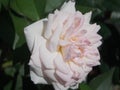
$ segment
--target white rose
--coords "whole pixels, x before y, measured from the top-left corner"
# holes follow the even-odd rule
[[[80,12],[75,10],[75,3],[70,1],[69,1],[62,6],[60,10],[56,10],[53,14],[49,14],[48,18],[43,19],[34,23],[31,25],[26,27],[25,29],[25,33],[26,39],[29,49],[31,53],[31,56],[29,64],[30,66],[30,75],[32,80],[35,84],[39,83],[44,84],[53,84],[55,90],[66,90],[69,88],[78,88],[78,84],[85,80],[87,75],[92,69],[92,67],[100,64],[99,62],[100,56],[97,48],[99,47],[101,43],[100,39],[102,38],[97,33],[100,28],[100,26],[95,24],[91,24],[89,23],[91,16],[91,12],[84,14],[84,15]]]

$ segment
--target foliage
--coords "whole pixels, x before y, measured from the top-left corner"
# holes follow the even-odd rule
[[[50,85],[34,85],[29,76],[29,66],[27,65],[30,57],[30,53],[26,44],[25,38],[24,37],[23,28],[31,23],[32,23],[40,19],[45,17],[51,12],[62,5],[65,0],[0,0],[0,90],[49,90],[54,88]],[[99,50],[100,50],[101,58],[101,65],[93,68],[93,69],[88,76],[87,80],[79,85],[79,89],[77,90],[120,90],[120,67],[119,69],[120,63],[120,43],[119,45],[120,39],[120,1],[118,0],[76,0],[76,6],[77,10],[79,10],[83,13],[85,13],[89,11],[93,12],[92,16],[92,20],[91,23],[97,22],[97,23],[101,25],[101,29],[99,33],[103,36],[102,43],[103,41],[103,43]],[[117,85],[118,89],[114,89]]]

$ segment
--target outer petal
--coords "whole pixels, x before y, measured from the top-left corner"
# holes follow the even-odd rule
[[[56,90],[66,90],[70,87],[65,87],[62,85],[58,83],[52,83],[55,89]]]
[[[54,15],[53,14],[49,14],[48,19],[47,26],[45,31],[44,36],[46,39],[49,39],[52,34],[52,29],[53,17]]]
[[[75,11],[75,2],[70,1],[66,3],[63,3],[65,4],[61,7],[61,11],[68,13],[75,13],[76,9]]]
[[[54,64],[56,69],[61,72],[67,74],[71,71],[70,70],[66,63],[63,59],[61,54],[59,52],[54,60]]]
[[[39,49],[39,53],[41,54],[39,54],[41,62],[45,68],[50,69],[54,69],[54,66],[53,61],[57,54],[57,52],[53,52],[53,53],[49,51],[46,47],[46,41],[43,37],[43,39],[41,39],[41,43],[42,41],[40,48]]]
[[[41,20],[36,22],[29,26],[25,27],[24,31],[27,43],[30,51],[32,52],[32,51],[34,44],[35,36],[41,36],[41,35],[43,31],[43,21],[45,21],[45,19],[43,19]]]
[[[47,82],[44,78],[39,76],[35,73],[32,71],[30,71],[31,80],[36,84],[40,83],[43,84],[47,84]]]
[[[92,12],[89,12],[84,15],[85,17],[85,24],[89,24],[91,18]]]

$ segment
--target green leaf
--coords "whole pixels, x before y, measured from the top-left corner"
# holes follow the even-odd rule
[[[86,13],[90,11],[93,11],[95,8],[85,6],[79,5],[76,6],[77,10],[78,10],[83,13]]]
[[[9,14],[6,10],[3,9],[0,14],[0,39],[1,39],[10,47],[12,47],[14,42],[15,33],[14,28],[12,22],[12,20]]]
[[[54,9],[58,8],[62,5],[65,0],[47,0],[45,10],[46,13],[52,12]]]
[[[6,9],[9,3],[9,0],[1,0],[2,5],[3,5]]]
[[[0,3],[0,10],[1,12],[1,8],[2,6],[0,1]]]
[[[7,67],[9,68],[5,68],[5,73],[10,76],[13,77],[16,71],[14,67]]]
[[[81,83],[79,87],[80,89],[81,90],[93,90],[85,83]]]
[[[14,82],[10,81],[7,85],[6,84],[3,90],[10,90],[12,86],[12,83]]]
[[[24,44],[22,43],[25,43],[24,28],[25,27],[30,23],[24,18],[20,17],[19,17],[15,15],[12,13],[10,13],[10,14],[12,18],[15,30],[16,34],[14,42],[13,49],[20,47],[22,45]]]
[[[11,0],[11,3],[10,4],[12,9],[20,15],[24,16],[32,20],[33,21],[39,20],[39,15],[38,14],[33,0]]]
[[[112,78],[113,76],[114,68],[109,71],[100,75],[92,80],[89,85],[92,89],[97,90],[110,90],[110,89],[112,85]]]
[[[105,6],[107,10],[114,11],[112,10],[116,11],[120,11],[120,0],[104,0],[103,6],[104,5]]]
[[[40,18],[41,18],[45,17],[45,10],[46,0],[34,0],[36,8]]]
[[[24,65],[21,65],[19,72],[19,75],[24,76]]]
[[[22,76],[18,74],[17,79],[15,90],[22,90]]]

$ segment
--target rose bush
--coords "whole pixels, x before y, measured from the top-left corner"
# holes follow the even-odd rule
[[[84,14],[84,15],[80,12],[75,10],[75,3],[70,1],[65,3],[64,4],[60,10],[55,10],[54,14],[49,14],[47,18],[41,20],[36,22],[31,25],[26,27],[25,30],[25,34],[28,46],[31,53],[31,56],[29,64],[30,66],[30,75],[32,80],[35,84],[39,83],[44,84],[53,84],[55,90],[67,90],[68,88],[72,88],[74,89],[78,87],[78,84],[85,80],[87,75],[92,69],[92,67],[100,64],[99,59],[100,61],[100,57],[99,53],[98,48],[101,44],[101,36],[97,34],[97,33],[100,28],[100,26],[95,24],[90,24],[91,14],[91,12]]]

